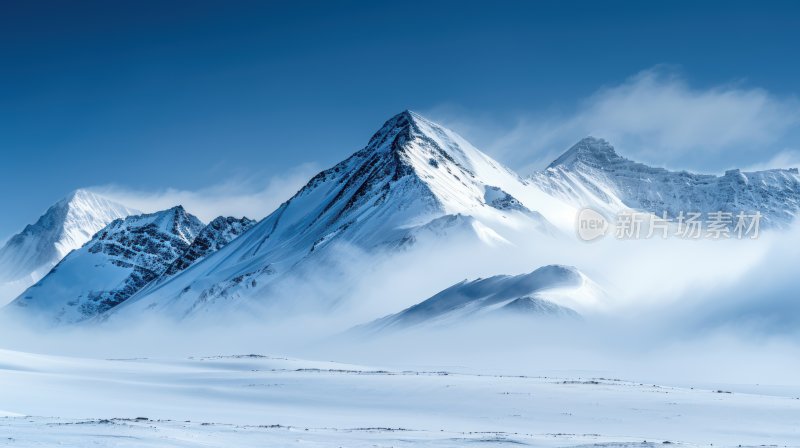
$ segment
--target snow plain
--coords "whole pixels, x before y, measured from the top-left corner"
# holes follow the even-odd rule
[[[661,446],[800,446],[800,388],[721,385],[717,388],[645,384],[634,381],[593,377],[580,372],[536,375],[505,375],[454,367],[394,369],[254,355],[177,359],[92,359],[49,356],[0,350],[0,446],[178,446],[182,447],[317,446]]]

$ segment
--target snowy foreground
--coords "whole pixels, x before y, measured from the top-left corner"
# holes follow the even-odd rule
[[[205,447],[294,446],[488,446],[511,445],[552,446],[650,446],[672,444],[687,446],[800,446],[800,390],[788,388],[753,386],[729,386],[724,389],[643,384],[633,381],[575,376],[508,376],[477,373],[457,368],[437,369],[391,370],[327,362],[317,362],[251,355],[171,360],[132,359],[94,360],[37,355],[0,350],[0,446],[201,446]]]

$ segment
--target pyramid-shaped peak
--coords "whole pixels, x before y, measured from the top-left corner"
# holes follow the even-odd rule
[[[66,197],[65,197],[59,202],[68,203],[72,203],[78,201],[98,201],[96,200],[110,201],[109,199],[101,195],[84,188],[78,188],[69,193]]]
[[[402,161],[414,159],[425,160],[434,166],[440,162],[457,164],[462,169],[472,172],[474,167],[473,162],[478,159],[485,160],[490,159],[478,150],[457,133],[410,110],[405,110],[388,119],[379,130],[374,134],[365,148],[355,154],[358,157],[368,157],[377,153],[382,154],[392,154]],[[410,151],[415,154],[409,156]]]
[[[429,121],[424,117],[420,114],[408,109],[406,109],[390,118],[386,123],[394,122],[403,124],[404,123],[412,123],[416,121]]]
[[[103,196],[86,189],[80,188],[73,191],[54,205],[53,207],[67,209],[73,213],[84,213],[89,210],[106,209],[113,209],[119,212],[123,216],[127,215],[140,214],[140,211],[125,206]]]
[[[65,200],[71,202],[72,200],[90,197],[95,196],[94,194],[87,190],[82,188],[80,188],[73,191],[65,197]]]
[[[368,146],[376,146],[381,145],[388,140],[402,134],[406,139],[410,138],[412,131],[419,131],[419,123],[433,124],[431,122],[420,115],[409,110],[405,110],[388,119],[375,134],[371,138]]]
[[[19,233],[10,238],[0,250],[0,266],[4,266],[3,278],[14,281],[20,279],[37,280],[69,252],[80,247],[92,238],[92,236],[112,222],[140,212],[129,208],[83,189],[77,189],[50,206],[34,223],[28,225]]]
[[[589,148],[611,148],[613,151],[613,148],[608,141],[602,138],[598,138],[593,136],[587,136],[580,140],[575,146],[581,146]]]
[[[571,166],[578,162],[589,163],[595,165],[602,165],[617,160],[621,159],[611,144],[604,139],[589,136],[582,139],[549,165],[549,168],[554,168],[560,166]]]

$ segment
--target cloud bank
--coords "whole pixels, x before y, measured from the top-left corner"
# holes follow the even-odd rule
[[[778,164],[795,164],[798,160],[794,138],[800,137],[800,104],[795,97],[782,98],[758,87],[747,87],[738,82],[696,89],[673,69],[657,67],[636,74],[618,85],[604,87],[577,103],[572,112],[535,112],[518,117],[514,126],[510,128],[445,107],[428,111],[433,117],[452,127],[501,160],[525,172],[542,168],[581,138],[590,135],[607,139],[627,157],[662,166],[718,172],[736,166],[774,167]]]

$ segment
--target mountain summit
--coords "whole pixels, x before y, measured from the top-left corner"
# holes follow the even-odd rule
[[[560,166],[573,167],[578,163],[582,163],[595,166],[606,166],[620,161],[624,159],[618,155],[612,145],[605,140],[589,136],[581,140],[574,145],[561,156],[551,163],[548,168],[555,168]]]
[[[57,263],[71,251],[79,248],[88,241],[98,231],[114,220],[140,212],[83,189],[78,189],[52,206],[33,224],[26,226],[22,232],[11,237],[0,251],[0,284],[6,284],[5,289],[14,289],[17,293],[39,280]]]
[[[550,226],[548,219],[560,212],[571,221],[571,213],[563,213],[563,204],[525,183],[514,173],[478,150],[457,134],[413,112],[405,111],[386,121],[363,148],[336,165],[316,175],[296,194],[245,234],[167,282],[133,298],[119,310],[173,308],[180,316],[198,307],[254,295],[262,297],[270,294],[254,292],[299,269],[319,263],[328,263],[324,269],[328,270],[336,257],[329,254],[330,249],[343,244],[373,253],[414,244],[426,236],[441,238],[453,235],[464,235],[487,244],[505,244],[501,232],[505,225],[519,229],[529,225],[532,231]]]

